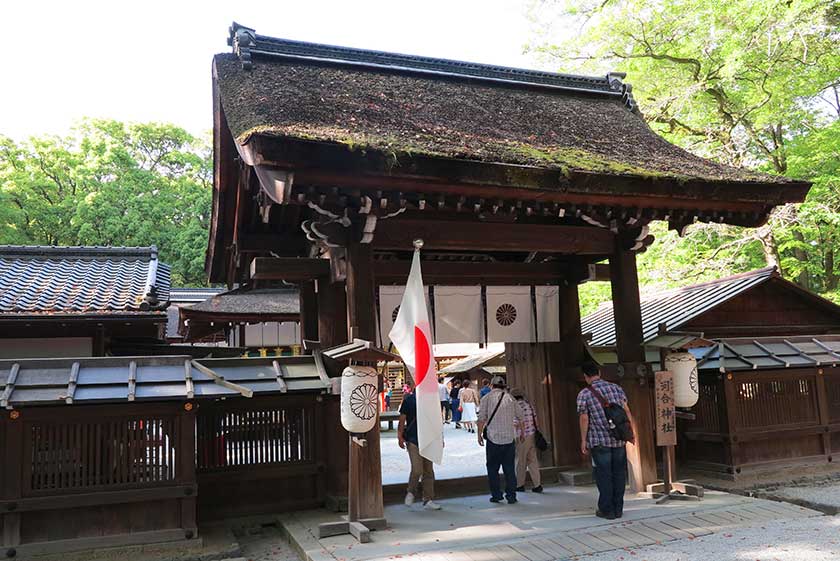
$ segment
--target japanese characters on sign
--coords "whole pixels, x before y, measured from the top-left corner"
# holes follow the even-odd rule
[[[668,371],[657,371],[655,375],[656,421],[656,444],[659,446],[676,446],[676,422],[674,392],[674,377],[672,372]]]

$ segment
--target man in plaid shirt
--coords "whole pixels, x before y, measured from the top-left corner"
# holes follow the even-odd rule
[[[581,439],[581,451],[584,456],[591,455],[593,472],[599,492],[599,498],[596,516],[611,520],[622,517],[624,493],[626,482],[626,457],[625,442],[610,435],[608,422],[602,404],[590,390],[590,386],[597,390],[608,403],[622,405],[632,426],[634,425],[626,396],[622,388],[615,384],[601,380],[598,366],[593,363],[585,363],[582,368],[588,388],[581,390],[577,397],[577,410],[579,415]]]

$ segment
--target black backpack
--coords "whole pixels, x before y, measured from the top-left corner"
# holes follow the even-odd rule
[[[594,386],[590,385],[587,389],[593,394],[600,403],[604,410],[608,425],[608,429],[611,436],[618,440],[634,443],[635,439],[631,424],[622,405],[607,402],[604,397]]]

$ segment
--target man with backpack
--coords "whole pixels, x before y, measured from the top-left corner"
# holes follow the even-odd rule
[[[596,516],[610,520],[622,517],[627,468],[626,442],[634,442],[632,417],[625,393],[620,386],[601,379],[598,364],[588,362],[583,365],[583,371],[587,387],[578,394],[577,399],[581,438],[581,451],[584,456],[591,455],[594,476],[599,492],[598,506],[596,512]]]

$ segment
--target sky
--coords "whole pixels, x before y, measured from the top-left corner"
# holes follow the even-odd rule
[[[213,54],[230,50],[226,43],[229,24],[234,20],[264,35],[331,44],[523,67],[538,66],[523,50],[530,37],[525,0],[306,0],[243,1],[145,0],[138,2],[77,0],[69,1],[24,0],[0,2],[0,19],[3,23],[6,52],[0,63],[0,134],[21,140],[33,135],[65,132],[82,117],[112,118],[127,121],[172,122],[198,135],[212,127],[210,67]]]

